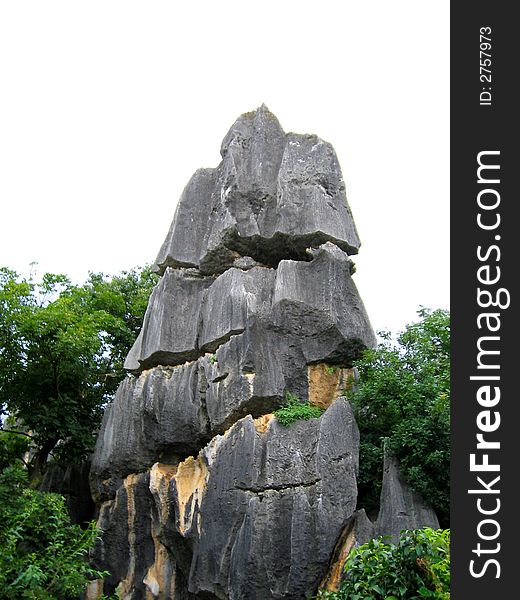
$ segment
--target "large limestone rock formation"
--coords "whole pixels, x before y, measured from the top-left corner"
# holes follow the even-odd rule
[[[352,363],[364,347],[375,345],[375,338],[354,282],[351,255],[357,253],[359,241],[347,200],[340,168],[332,146],[315,136],[285,134],[274,115],[264,106],[239,118],[223,140],[219,167],[197,171],[182,194],[169,232],[155,263],[162,277],[151,296],[141,332],[125,362],[129,373],[105,414],[92,462],[91,487],[104,533],[96,551],[95,563],[112,574],[103,582],[94,582],[87,593],[91,599],[117,590],[122,598],[266,600],[270,598],[306,599],[317,591],[343,543],[354,529],[369,538],[375,527],[356,510],[359,434],[349,403],[343,396],[349,385]],[[321,417],[283,427],[273,415],[289,392],[326,409]],[[383,529],[388,521],[384,514],[377,528]]]

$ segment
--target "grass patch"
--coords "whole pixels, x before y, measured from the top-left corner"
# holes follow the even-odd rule
[[[308,401],[304,402],[290,392],[287,392],[285,396],[285,404],[274,413],[275,416],[280,424],[284,426],[288,426],[298,420],[307,420],[313,418],[318,418],[323,414],[324,409],[310,404]]]

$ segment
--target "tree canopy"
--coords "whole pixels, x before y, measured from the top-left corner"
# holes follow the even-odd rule
[[[418,322],[407,326],[394,344],[389,334],[385,334],[383,341],[376,349],[368,350],[357,364],[359,371],[359,380],[352,398],[361,434],[360,455],[360,496],[368,511],[377,509],[381,484],[384,446],[400,461],[402,472],[411,485],[436,511],[441,521],[446,527],[449,521],[450,467],[450,323],[448,311],[420,309]]]
[[[23,449],[31,448],[29,470],[33,482],[37,482],[50,453],[58,460],[79,461],[92,450],[104,406],[111,398],[124,375],[123,366],[124,359],[140,329],[150,293],[156,279],[150,268],[136,269],[111,277],[92,272],[84,285],[73,285],[65,275],[45,274],[39,282],[24,278],[8,268],[0,268],[0,413],[2,424],[0,435],[0,462],[9,463],[13,454],[20,456]]]

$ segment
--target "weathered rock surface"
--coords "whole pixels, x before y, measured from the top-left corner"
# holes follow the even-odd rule
[[[104,593],[116,590],[125,598],[144,598],[146,593],[159,598],[205,597],[238,599],[305,598],[308,590],[314,590],[322,577],[337,538],[356,508],[356,478],[359,434],[349,403],[341,397],[333,403],[321,418],[282,427],[272,415],[255,420],[248,416],[240,420],[222,436],[217,436],[195,457],[170,465],[156,463],[148,473],[127,475],[112,499],[102,503],[98,523],[105,533],[95,553],[96,566],[111,570],[111,577],[104,581]]]
[[[213,279],[201,277],[197,271],[168,269],[152,292],[145,316],[142,329],[125,362],[125,368],[134,371],[160,364],[165,365],[176,365],[197,357],[197,336],[203,291],[212,284]]]
[[[106,410],[97,441],[92,463],[91,480],[94,497],[99,500],[112,497],[126,475],[145,470],[158,461],[167,462],[173,456],[185,456],[196,452],[209,438],[209,427],[200,387],[199,374],[196,361],[175,367],[159,367],[143,372],[138,378],[128,377],[121,383],[114,400]]]
[[[279,334],[294,337],[293,343],[299,346],[307,363],[325,361],[349,364],[358,356],[362,348],[375,345],[375,338],[364,307],[351,276],[352,263],[347,254],[332,243],[328,242],[308,252],[311,262],[280,260],[277,270],[257,266],[247,270],[231,268],[215,279],[195,276],[192,270],[177,270],[168,268],[152,294],[141,332],[126,360],[125,367],[135,372],[161,364],[176,365],[216,350],[233,336],[252,328],[273,339]]]
[[[275,117],[264,107],[238,118],[221,145],[222,163],[215,169],[199,169],[185,188],[156,264],[162,277],[151,296],[140,335],[128,355],[125,366],[130,372],[105,413],[92,462],[91,485],[104,535],[95,552],[95,564],[112,575],[89,586],[89,599],[118,591],[122,599],[230,600],[308,599],[354,543],[368,540],[375,530],[362,511],[356,511],[359,433],[346,398],[354,377],[353,362],[363,349],[375,345],[375,336],[352,278],[354,267],[349,255],[357,252],[359,241],[346,199],[341,172],[333,148],[315,136],[284,133]],[[326,410],[321,417],[282,427],[273,415],[289,392]],[[389,491],[377,527],[385,532],[395,526],[388,514],[399,502],[395,478],[385,484]]]
[[[352,264],[347,255],[329,242],[312,251],[311,262],[283,260],[276,269],[255,266],[246,270],[232,267],[216,278],[196,276],[192,270],[168,268],[152,294],[142,330],[127,358],[126,366],[137,373],[146,367],[137,380],[127,379],[121,387],[105,418],[94,458],[93,472],[103,481],[109,473],[125,475],[150,466],[166,452],[190,454],[212,435],[220,433],[245,414],[256,416],[273,411],[279,406],[288,390],[305,399],[309,398],[308,364],[323,362],[350,366],[362,349],[376,343],[367,316],[351,277]],[[159,365],[173,365],[170,371]]]
[[[235,268],[231,268],[224,273],[208,288],[203,301],[199,341],[199,346],[203,352],[213,352],[233,335],[241,334],[254,316],[267,316],[271,310],[272,294],[276,275],[273,269],[255,267],[250,270],[245,271]]]
[[[374,537],[374,525],[367,516],[363,508],[355,512],[344,527],[334,549],[328,570],[319,587],[331,591],[337,591],[345,574],[344,571],[344,565],[352,548],[355,548],[367,542]]]
[[[298,261],[281,261],[278,266],[273,302],[273,325],[277,331],[300,338],[304,356],[307,364],[321,361],[351,365],[352,361],[359,356],[362,349],[375,345],[375,339],[365,310],[351,276],[352,263],[346,254],[333,244],[329,242],[310,252],[314,259],[309,263]]]
[[[394,542],[398,540],[400,531],[406,529],[414,529],[424,527],[439,528],[438,519],[433,509],[416,493],[410,487],[401,474],[397,459],[385,453],[383,480],[381,494],[380,509],[377,521],[375,525],[375,536],[386,535]]]
[[[261,263],[276,266],[281,259],[290,258],[306,261],[306,249],[330,240],[350,254],[356,254],[360,244],[345,193],[345,188],[338,161],[331,145],[312,135],[285,134],[276,117],[263,105],[256,111],[242,115],[226,135],[221,148],[222,162],[217,168],[197,171],[184,191],[169,232],[156,260],[157,268],[162,273],[167,266],[199,267],[202,273],[219,273],[230,267],[239,255],[249,256]]]
[[[308,590],[315,589],[327,565],[336,539],[356,506],[356,475],[359,435],[350,406],[344,399],[339,399],[317,420],[296,423],[288,428],[283,427],[274,419],[267,424],[261,422],[258,431],[251,416],[240,420],[223,436],[215,439],[198,457],[200,473],[196,487],[191,486],[195,478],[181,476],[182,463],[173,479],[172,495],[177,519],[177,531],[191,543],[192,555],[188,583],[190,592],[198,594],[208,593],[217,598],[304,598]],[[175,549],[176,540],[169,537],[167,543]]]
[[[98,525],[104,532],[95,549],[93,562],[97,568],[109,570],[110,575],[103,580],[93,581],[86,593],[87,600],[100,598],[103,593],[107,596],[117,592],[119,598],[126,599],[156,598],[162,600],[187,600],[192,597],[188,594],[186,583],[174,560],[158,537],[158,525],[160,521],[157,515],[152,491],[153,487],[152,475],[148,473],[128,475],[118,489],[114,499],[101,504],[98,521]]]
[[[105,416],[93,460],[93,478],[98,497],[111,496],[126,474],[141,471],[173,454],[183,456],[196,452],[207,441],[247,414],[258,416],[277,410],[288,390],[307,401],[313,394],[307,366],[321,362],[349,366],[363,348],[374,344],[374,337],[365,311],[351,277],[351,261],[345,253],[329,242],[314,250],[311,262],[283,260],[277,269],[254,267],[249,270],[231,268],[217,278],[199,278],[184,269],[168,269],[152,295],[141,333],[127,359],[127,365],[152,367],[123,382]],[[338,388],[328,403],[342,392]]]

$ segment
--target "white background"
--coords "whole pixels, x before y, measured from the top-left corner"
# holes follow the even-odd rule
[[[349,200],[362,242],[355,279],[375,329],[399,330],[415,319],[418,306],[449,307],[449,2],[443,1],[225,1],[189,2],[159,1],[11,1],[0,1],[0,263],[27,275],[31,261],[38,261],[38,273],[61,271],[80,284],[91,270],[110,274],[155,260],[183,188],[196,168],[218,165],[220,141],[236,118],[264,102],[278,117],[285,130],[319,135],[334,145],[343,170]]]

